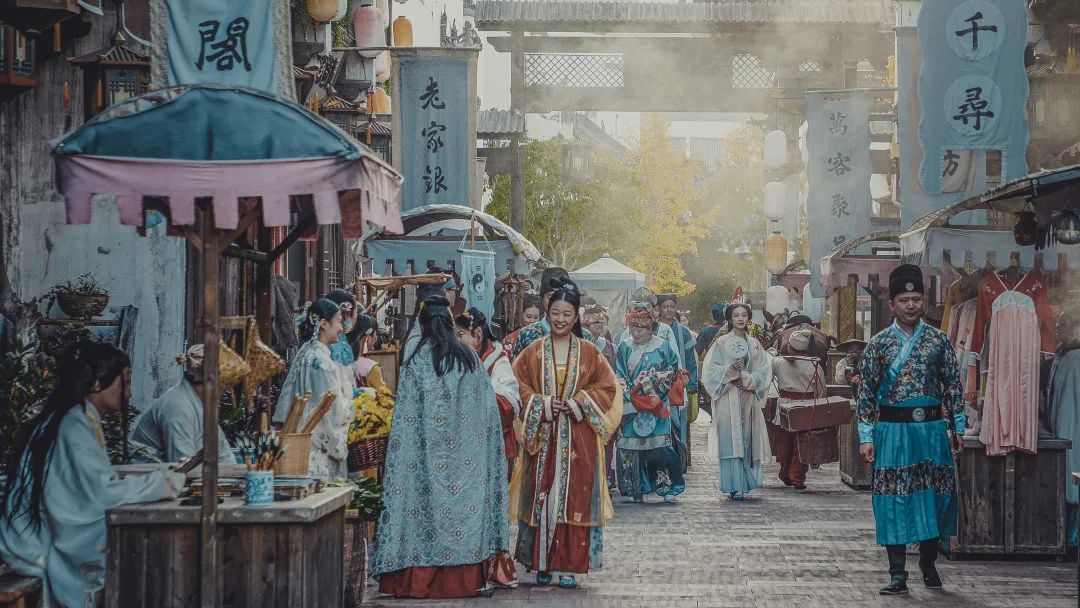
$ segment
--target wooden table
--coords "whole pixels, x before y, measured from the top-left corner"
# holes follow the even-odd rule
[[[217,539],[219,572],[218,605],[236,607],[281,608],[341,607],[344,599],[343,542],[346,505],[354,490],[350,487],[332,487],[301,500],[280,502],[264,506],[245,506],[242,498],[228,498],[218,507]],[[115,508],[107,513],[108,535],[106,606],[110,608],[184,608],[200,605],[200,506],[181,506],[177,500]]]
[[[988,456],[983,445],[975,438],[965,438],[965,449],[959,458],[957,471],[959,504],[958,533],[951,539],[950,557],[969,555],[1005,557],[1015,555],[1063,556],[1065,552],[1066,522],[1065,482],[1066,478],[1065,451],[1072,446],[1069,440],[1057,438],[1039,439],[1036,454],[1013,452],[1003,456]]]

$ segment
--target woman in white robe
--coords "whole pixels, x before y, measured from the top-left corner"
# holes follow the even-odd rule
[[[348,429],[355,416],[352,400],[352,388],[356,383],[352,368],[346,368],[332,359],[329,345],[336,343],[343,328],[339,306],[328,300],[320,299],[313,303],[305,314],[301,327],[302,335],[310,338],[299,350],[293,360],[279,397],[274,414],[274,422],[280,424],[286,420],[294,396],[310,392],[311,396],[300,424],[302,428],[327,392],[334,394],[334,403],[313,431],[309,460],[309,475],[327,481],[347,477],[347,443]]]
[[[713,415],[709,438],[709,456],[719,459],[720,489],[734,500],[742,500],[745,493],[763,485],[762,467],[767,457],[767,433],[763,413],[768,389],[771,382],[772,365],[768,354],[756,339],[750,338],[747,332],[751,314],[750,305],[739,303],[729,306],[725,314],[732,331],[715,340],[704,359],[702,378],[704,387],[712,399]]]
[[[31,421],[19,445],[13,450],[8,470],[20,471],[6,482],[4,512],[0,520],[0,557],[18,573],[43,579],[43,605],[80,608],[100,606],[105,583],[106,510],[122,505],[177,497],[184,484],[184,475],[162,471],[120,479],[114,474],[106,448],[101,419],[122,409],[129,397],[130,360],[123,352],[110,345],[83,341],[73,347],[58,364],[56,385],[40,413]]]

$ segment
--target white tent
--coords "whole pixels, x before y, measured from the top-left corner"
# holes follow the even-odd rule
[[[645,275],[621,263],[609,255],[605,254],[594,262],[570,273],[572,278],[584,294],[592,298],[608,309],[610,318],[609,329],[615,337],[622,331],[624,315],[633,292],[645,284]]]

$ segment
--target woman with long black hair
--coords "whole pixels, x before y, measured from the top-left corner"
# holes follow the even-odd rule
[[[422,336],[403,364],[387,452],[383,499],[385,507],[380,519],[372,571],[379,579],[381,591],[395,596],[423,599],[473,597],[486,586],[492,559],[508,549],[507,465],[505,460],[502,428],[494,391],[476,353],[456,339],[448,299],[433,295],[422,301],[418,319]]]
[[[104,546],[106,541],[106,510],[122,505],[177,497],[184,484],[184,475],[162,471],[120,479],[113,473],[100,421],[123,408],[129,399],[130,360],[122,351],[110,345],[85,341],[75,344],[58,363],[55,384],[40,413],[27,425],[7,464],[8,479],[4,489],[4,514],[0,521],[0,555],[17,573],[44,579],[44,605],[78,608],[99,605],[105,582]]]
[[[572,280],[555,278],[546,313],[551,332],[527,346],[514,361],[514,372],[519,381],[522,402],[523,446],[511,485],[511,514],[519,523],[517,558],[529,571],[535,571],[537,584],[547,585],[557,573],[560,587],[573,588],[578,584],[575,575],[601,569],[602,526],[614,515],[606,475],[606,446],[611,435],[618,427],[622,412],[622,399],[614,372],[601,352],[588,339],[583,339],[579,320],[580,294]]]

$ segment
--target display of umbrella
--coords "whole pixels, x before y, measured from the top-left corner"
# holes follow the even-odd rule
[[[74,131],[52,142],[59,190],[66,199],[68,224],[89,224],[93,194],[115,195],[122,224],[145,227],[151,211],[165,216],[169,234],[186,237],[201,253],[202,343],[217,346],[221,330],[219,264],[207,262],[224,255],[255,261],[260,327],[268,339],[272,264],[299,239],[319,225],[341,224],[344,236],[360,237],[372,223],[389,233],[401,233],[399,174],[367,148],[303,107],[257,90],[216,85],[189,85],[153,91],[113,106]],[[205,350],[203,487],[201,545],[203,582],[217,580],[216,527],[218,456],[219,348],[209,347]],[[257,232],[255,248],[243,248],[235,242],[254,228]],[[293,227],[282,240],[275,242],[270,229]]]

